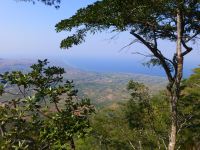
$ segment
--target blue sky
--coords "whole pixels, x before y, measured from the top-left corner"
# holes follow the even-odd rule
[[[109,32],[100,33],[93,36],[89,35],[88,36],[85,43],[67,50],[61,50],[59,47],[60,41],[70,34],[64,32],[60,33],[56,33],[55,28],[55,24],[61,20],[69,17],[75,13],[77,9],[84,7],[96,0],[63,0],[61,4],[61,8],[57,10],[53,7],[46,6],[40,3],[33,5],[31,3],[21,2],[17,2],[14,0],[2,0],[0,7],[0,53],[2,58],[50,58],[54,58],[62,60],[73,66],[81,67],[84,69],[95,70],[95,62],[104,70],[108,71],[110,69],[115,68],[114,71],[122,71],[122,72],[128,68],[127,72],[135,72],[134,68],[138,68],[145,59],[144,57],[132,54],[133,52],[138,51],[148,53],[143,46],[139,44],[135,44],[131,47],[121,50],[120,49],[132,41],[134,39],[127,33],[120,33],[114,40],[110,40],[110,38],[117,33],[110,34]],[[199,58],[200,54],[198,43],[192,47],[196,50],[186,57],[186,68],[190,70],[200,64]],[[172,56],[175,46],[166,41],[161,41],[160,46],[164,50],[168,56]],[[104,66],[106,62],[109,66]]]
[[[2,56],[9,57],[15,56],[20,57],[30,57],[53,56],[58,55],[62,53],[60,49],[59,50],[59,45],[60,41],[64,38],[64,34],[57,34],[55,31],[55,24],[62,19],[66,18],[73,14],[79,8],[86,5],[92,1],[83,2],[79,1],[69,2],[63,0],[61,9],[57,10],[52,7],[46,6],[40,3],[33,5],[31,3],[21,2],[17,2],[14,0],[2,0],[0,7],[0,21],[1,29],[0,27],[1,39],[1,44],[0,48]]]

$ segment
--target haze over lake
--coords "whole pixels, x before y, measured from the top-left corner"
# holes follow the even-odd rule
[[[62,61],[66,64],[85,70],[100,72],[119,72],[140,73],[152,75],[165,76],[164,72],[160,67],[150,68],[144,67],[142,63],[149,60],[143,56],[131,54],[134,52],[140,52],[145,54],[149,54],[141,44],[137,43],[123,49],[122,48],[134,40],[132,36],[127,32],[119,34],[115,33],[110,33],[110,31],[104,32],[94,35],[88,35],[84,43],[78,46],[74,46],[68,50],[61,50],[59,47],[61,40],[62,40],[72,33],[56,33],[55,28],[55,24],[61,20],[67,18],[76,12],[76,10],[93,2],[95,0],[90,0],[82,2],[76,1],[73,2],[63,1],[61,8],[57,10],[52,7],[47,7],[39,3],[35,5],[28,3],[17,3],[14,1],[2,1],[2,5],[0,6],[1,42],[0,48],[1,58],[18,59],[43,59],[48,58]],[[184,77],[188,77],[191,73],[193,68],[197,67],[200,63],[199,56],[200,56],[199,43],[189,43],[195,50],[185,58],[184,73]],[[171,44],[167,41],[159,41],[160,47],[166,56],[170,58],[173,57],[175,46],[176,43]]]

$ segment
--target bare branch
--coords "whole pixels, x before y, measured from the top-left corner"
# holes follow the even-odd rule
[[[47,115],[39,109],[36,109],[37,111],[38,112],[42,115],[47,118],[52,119],[51,117]]]
[[[196,35],[197,37],[200,33],[200,32],[198,32],[196,33],[185,41],[185,43],[189,42],[190,41],[195,38],[196,38]]]
[[[133,149],[135,150],[136,149],[130,139],[128,137],[128,141],[130,145],[132,148]],[[127,136],[125,131],[122,129],[121,128],[122,133],[126,135],[124,136]]]
[[[196,84],[193,85],[195,85],[200,88],[200,85]]]
[[[166,150],[168,149],[165,142],[163,138],[159,138],[161,139]]]
[[[140,41],[152,52],[155,57],[159,59],[167,75],[169,81],[172,82],[173,80],[170,68],[169,67],[166,62],[167,57],[166,59],[163,54],[156,48],[151,46],[151,44],[139,35],[137,34],[132,30],[130,33],[134,36]]]
[[[187,50],[183,52],[182,55],[183,56],[184,56],[191,52],[192,50],[192,48],[187,46],[185,42],[182,40],[181,41],[181,42],[183,46],[183,47]]]
[[[120,33],[120,32],[116,34],[111,37],[110,40],[112,40],[116,38]]]
[[[185,118],[184,122],[181,124],[177,132],[178,133],[182,130],[184,126],[193,116],[191,115],[190,114],[188,118]]]
[[[26,98],[26,94],[24,93],[20,87],[19,85],[18,88],[18,89],[24,98]]]
[[[138,52],[134,52],[131,54],[136,54],[141,55],[147,57],[152,57],[154,55],[147,54],[149,55]]]
[[[137,40],[139,39],[135,39],[132,41],[127,45],[121,48],[119,51],[120,52],[124,49],[131,46],[133,44],[139,41]]]
[[[61,112],[56,102],[54,102],[55,107],[58,113],[59,112],[60,113]]]

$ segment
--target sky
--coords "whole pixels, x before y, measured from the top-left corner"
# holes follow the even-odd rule
[[[27,2],[17,2],[14,0],[2,0],[0,7],[0,58],[13,58],[17,59],[30,58],[37,59],[50,58],[61,60],[69,65],[87,70],[111,72],[113,71],[120,72],[132,72],[159,75],[163,75],[163,72],[158,69],[146,69],[141,64],[148,59],[132,53],[137,52],[142,52],[148,55],[148,51],[141,45],[137,43],[127,48],[123,49],[121,48],[130,43],[134,38],[127,32],[121,33],[119,34],[107,32],[99,33],[95,35],[88,35],[85,43],[66,50],[61,50],[59,47],[61,40],[71,34],[64,32],[56,33],[55,28],[56,23],[63,19],[68,18],[74,14],[78,9],[94,2],[96,0],[63,0],[60,9],[55,9],[54,7],[46,6],[41,3],[32,4]],[[200,45],[196,44],[193,45],[194,51],[185,59],[186,63],[185,69],[187,74],[200,63],[199,59],[200,53],[199,49]],[[160,48],[164,49],[167,56],[172,56],[176,45],[166,41],[160,41]],[[116,37],[111,40],[114,35]]]

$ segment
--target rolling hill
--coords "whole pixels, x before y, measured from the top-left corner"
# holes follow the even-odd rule
[[[76,86],[76,87],[79,91],[79,96],[88,97],[92,100],[92,102],[100,106],[103,105],[109,104],[113,102],[116,102],[128,99],[129,95],[126,89],[126,86],[129,80],[133,80],[139,82],[141,82],[148,86],[151,92],[154,93],[160,90],[164,89],[164,88],[166,84],[167,83],[165,78],[156,76],[152,76],[140,74],[124,73],[106,73],[90,72],[75,68],[69,66],[57,61],[54,62],[49,65],[61,66],[64,67],[66,72],[64,76],[66,80],[73,80]],[[22,60],[18,60],[0,59],[0,73],[7,71],[19,70],[27,72],[29,70],[29,66],[35,62],[37,61],[31,60],[26,59]]]

